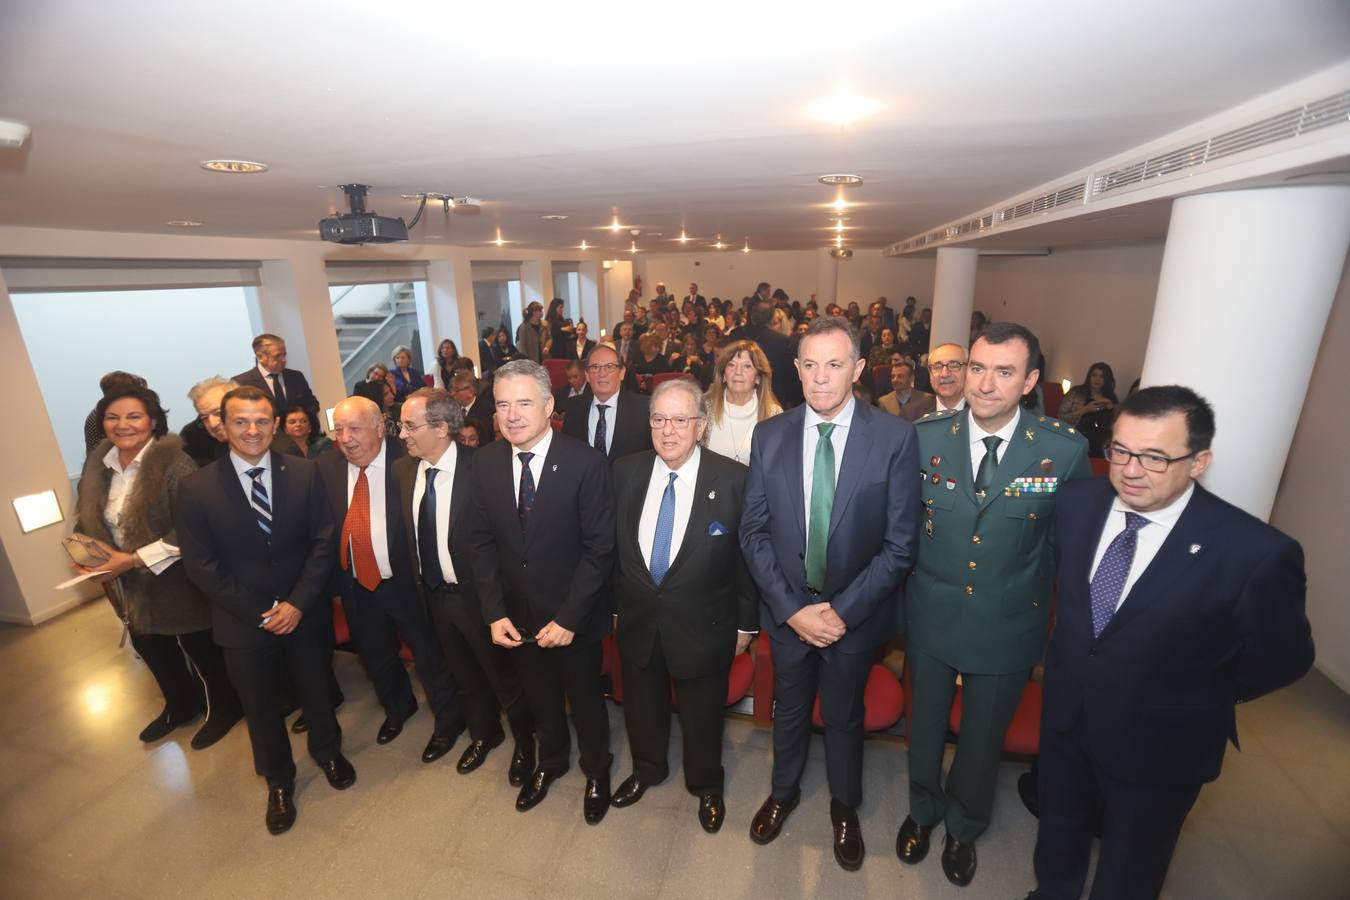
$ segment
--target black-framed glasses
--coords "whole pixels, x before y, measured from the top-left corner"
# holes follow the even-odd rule
[[[929,371],[933,373],[940,373],[945,370],[950,372],[956,374],[962,371],[967,363],[963,361],[950,361],[945,363],[941,362],[930,363],[928,366]]]
[[[652,414],[649,419],[652,428],[658,430],[663,429],[667,423],[671,424],[678,430],[683,430],[689,426],[690,422],[703,418],[698,416],[693,417],[683,416],[667,416],[656,414]]]
[[[1166,472],[1172,463],[1188,459],[1195,456],[1195,452],[1172,458],[1153,453],[1135,453],[1117,444],[1111,444],[1105,450],[1106,459],[1113,465],[1122,466],[1128,465],[1131,459],[1137,459],[1142,467],[1147,471],[1158,473]]]

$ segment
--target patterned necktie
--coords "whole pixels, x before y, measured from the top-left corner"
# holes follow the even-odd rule
[[[437,526],[435,481],[438,471],[434,466],[426,469],[424,493],[419,508],[417,530],[417,539],[422,577],[427,584],[433,587],[438,587],[445,581],[440,562]]]
[[[251,506],[254,512],[258,527],[269,540],[272,532],[272,511],[265,486],[261,480],[261,476],[266,471],[261,466],[246,470],[246,474],[252,479],[250,495]]]
[[[340,539],[340,566],[345,571],[350,571],[355,564],[357,582],[368,591],[375,591],[382,579],[374,552],[371,530],[370,490],[365,467],[361,467],[349,504]]]
[[[518,497],[518,514],[522,530],[526,529],[529,515],[532,509],[536,489],[533,475],[529,464],[535,454],[528,452],[519,452],[518,457],[522,466]]]
[[[979,465],[975,481],[975,489],[978,496],[984,497],[987,493],[992,484],[998,464],[997,455],[997,448],[1003,441],[1002,437],[990,436],[983,439],[986,450],[985,454]]]
[[[670,567],[670,555],[674,529],[675,507],[676,501],[674,485],[678,474],[673,472],[669,476],[669,481],[662,496],[658,514],[649,567],[653,581],[659,587]]]
[[[607,404],[599,404],[597,407],[599,417],[595,430],[594,447],[601,452],[607,454],[607,433],[606,410],[609,408]]]
[[[1091,581],[1090,590],[1094,637],[1099,636],[1114,615],[1130,572],[1135,555],[1139,530],[1151,523],[1144,517],[1132,512],[1126,512],[1126,527],[1110,543]]]
[[[829,527],[835,488],[835,456],[831,438],[835,425],[831,423],[821,423],[816,426],[819,434],[814,457],[810,503],[810,520],[806,557],[807,585],[818,591],[822,590],[825,579]]]
[[[282,386],[280,375],[276,373],[269,374],[272,386],[272,392],[276,401],[280,403],[284,401],[285,397]]]

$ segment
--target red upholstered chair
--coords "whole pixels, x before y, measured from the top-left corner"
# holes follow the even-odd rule
[[[639,392],[646,394],[650,394],[653,386],[654,375],[646,374],[637,374],[636,379]]]
[[[1042,705],[1042,683],[1028,680],[1003,742],[1003,751],[1027,755],[1037,754],[1039,749],[1039,736]],[[959,736],[962,707],[962,690],[958,685],[950,714],[949,725],[951,731]]]
[[[623,698],[621,663],[615,632],[611,631],[602,640],[602,650],[601,675],[609,674],[611,685],[611,696],[614,701],[621,703]]]
[[[435,379],[433,374],[425,374],[422,379],[425,387],[434,387]]]
[[[549,374],[552,386],[554,390],[564,387],[568,384],[566,371],[569,360],[548,358],[544,360],[544,365]]]
[[[661,373],[657,373],[651,376],[651,390],[653,390],[663,382],[684,377],[688,377],[687,373],[679,372],[665,372]]]
[[[905,694],[899,681],[892,672],[883,665],[873,664],[864,693],[864,731],[869,732],[883,731],[895,725],[905,713]],[[820,710],[820,699],[818,694],[811,713],[814,726],[820,727],[824,725]]]
[[[774,670],[770,637],[762,630],[754,642],[755,655],[753,676],[754,690],[752,715],[755,721],[767,724],[771,722],[773,717],[773,698]]]
[[[1090,458],[1089,460],[1093,476],[1105,476],[1109,474],[1110,464],[1106,459]]]
[[[1045,412],[1047,416],[1057,417],[1063,400],[1064,392],[1060,383],[1042,379],[1040,383],[1043,394]]]
[[[876,398],[880,397],[891,392],[892,388],[891,366],[887,364],[874,366],[872,370],[873,386],[873,392]]]
[[[550,421],[551,427],[556,431],[561,431],[564,423],[562,419],[557,417],[552,417]]]

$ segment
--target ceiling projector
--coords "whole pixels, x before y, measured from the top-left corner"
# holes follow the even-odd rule
[[[319,231],[323,240],[341,244],[389,243],[408,240],[408,228],[402,218],[380,216],[366,210],[365,200],[369,186],[360,184],[341,185],[347,197],[352,211],[340,214],[319,220]]]

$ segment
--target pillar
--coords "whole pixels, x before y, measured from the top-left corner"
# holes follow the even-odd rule
[[[520,265],[523,300],[524,305],[537,301],[543,304],[546,311],[553,297],[552,263],[547,259],[524,260]]]
[[[1207,488],[1263,520],[1269,518],[1350,242],[1350,187],[1308,185],[1220,192],[1184,197],[1174,200],[1141,385],[1181,384],[1194,389],[1214,406],[1217,424],[1213,463],[1203,480]]]
[[[578,264],[578,278],[580,290],[579,305],[581,317],[587,322],[592,339],[599,341],[602,327],[607,333],[613,322],[603,322],[600,315],[600,299],[602,283],[602,270],[599,260],[584,260]]]
[[[974,303],[974,290],[979,251],[972,248],[941,247],[937,249],[930,348],[945,343],[954,343],[968,348],[970,333],[970,321]]]
[[[255,309],[251,310],[256,330],[277,334],[287,341],[287,367],[304,372],[323,410],[330,408],[347,396],[333,316],[325,262],[318,252],[286,259],[266,260],[262,261]],[[244,347],[238,371],[243,371],[255,363],[250,357],[251,349]]]
[[[467,251],[455,250],[450,259],[433,259],[427,263],[427,277],[424,304],[419,296],[418,320],[424,346],[424,359],[431,360],[435,358],[435,348],[445,337],[453,340],[461,355],[470,357],[481,365],[478,352],[480,326],[474,300],[471,262]],[[434,367],[428,363],[428,371]]]

